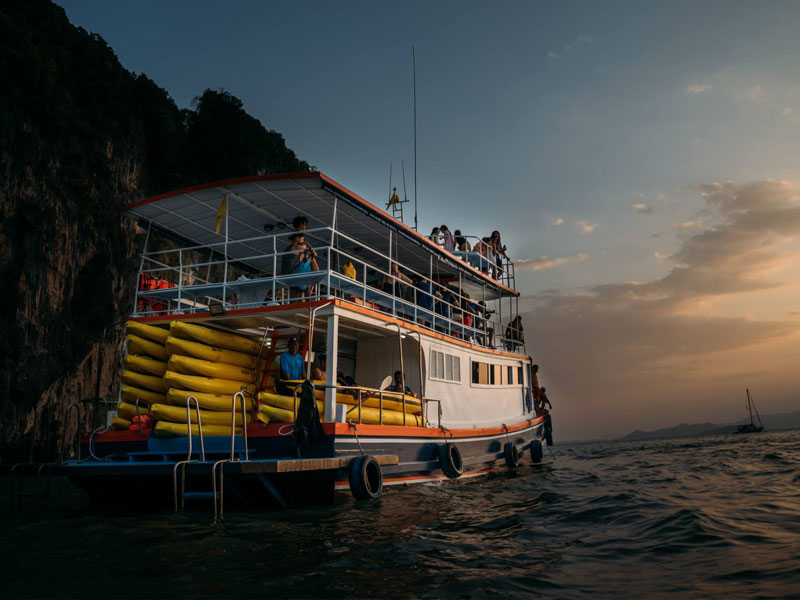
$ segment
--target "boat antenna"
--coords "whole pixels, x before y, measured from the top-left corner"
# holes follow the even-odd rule
[[[417,190],[417,144],[416,121],[416,80],[415,57],[415,49],[412,44],[412,61],[413,83],[413,127],[414,149],[414,215],[414,230],[418,232]]]
[[[408,202],[406,186],[406,181],[404,169],[404,163],[401,159],[401,165],[403,182],[404,198],[403,202]]]
[[[392,193],[392,164],[390,161],[389,185],[389,196],[391,199]]]

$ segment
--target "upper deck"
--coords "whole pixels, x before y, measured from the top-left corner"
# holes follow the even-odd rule
[[[210,183],[163,194],[123,207],[121,212],[138,220],[149,236],[141,257],[139,287],[133,316],[206,313],[213,307],[221,311],[293,304],[301,287],[304,300],[336,298],[396,316],[450,336],[489,346],[495,345],[523,353],[519,332],[508,329],[508,323],[517,312],[518,295],[514,288],[514,264],[506,258],[494,263],[478,252],[450,252],[320,172],[249,177]],[[292,272],[286,265],[298,252],[290,248],[290,237],[297,233],[291,224],[298,215],[309,221],[304,236],[316,253],[316,271]],[[429,292],[392,276],[391,262],[396,262],[401,273],[416,283],[426,279],[435,283]],[[152,246],[151,232],[173,241]],[[431,294],[442,293],[441,299]]]

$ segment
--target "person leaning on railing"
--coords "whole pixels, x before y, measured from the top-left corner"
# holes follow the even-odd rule
[[[506,254],[507,247],[502,244],[499,231],[496,230],[491,233],[491,239],[495,255],[495,262],[497,270],[496,273],[496,278],[500,279],[503,272],[503,259],[509,260]]]
[[[506,348],[512,351],[516,351],[519,346],[524,344],[524,336],[521,316],[517,315],[509,324],[506,329],[505,335],[506,341]]]
[[[390,269],[391,273],[384,275],[381,281],[381,288],[384,293],[402,297],[405,293],[406,287],[409,285],[413,285],[413,281],[399,270],[398,264],[392,261]]]
[[[456,245],[456,249],[461,252],[469,252],[472,250],[471,246],[469,242],[462,234],[460,230],[455,230],[454,235],[454,241]]]
[[[441,293],[434,290],[433,285],[428,278],[422,276],[416,284],[416,304],[422,309],[426,311],[433,312],[433,305],[434,299],[442,299]],[[418,317],[419,324],[430,324],[428,315],[423,315]]]

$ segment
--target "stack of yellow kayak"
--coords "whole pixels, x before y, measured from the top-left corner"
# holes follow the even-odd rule
[[[232,402],[234,394],[240,391],[245,394],[248,423],[252,420],[252,412],[258,381],[258,354],[260,342],[239,335],[192,323],[173,321],[170,326],[169,334],[165,341],[167,360],[163,380],[166,395],[162,401],[151,406],[156,421],[155,432],[159,435],[188,435],[186,407],[187,397],[195,397],[200,408],[200,416],[204,435],[230,435]],[[238,434],[242,425],[241,410],[241,400],[236,401],[236,423]],[[192,403],[191,417],[193,431],[197,433],[196,414]]]
[[[163,327],[155,326],[129,320],[126,324],[127,336],[127,353],[122,374],[121,396],[122,400],[117,410],[118,418],[112,418],[112,427],[116,429],[125,429],[129,427],[131,419],[136,416],[136,403],[138,399],[139,413],[147,413],[149,404],[164,402],[167,389],[162,377],[166,371],[168,355],[164,344],[169,334],[169,330]]]
[[[420,400],[406,394],[406,411],[404,423],[402,395],[385,392],[383,396],[383,425],[390,425],[422,426],[421,407]],[[259,392],[258,397],[260,402],[258,412],[259,420],[266,423],[273,422],[295,422],[299,397],[296,402],[294,396],[283,396],[267,392]],[[337,393],[337,404],[351,405],[347,412],[347,420],[369,424],[380,424],[381,420],[380,399],[378,394],[362,398],[360,413],[360,418],[357,396],[343,393]],[[324,389],[316,389],[315,394],[316,401],[320,416],[324,421]],[[321,384],[325,382],[314,382]]]

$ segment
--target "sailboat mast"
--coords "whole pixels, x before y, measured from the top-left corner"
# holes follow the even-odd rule
[[[749,388],[746,388],[747,395],[748,411],[749,409],[750,421],[751,425],[753,425],[753,419],[751,403]]]

